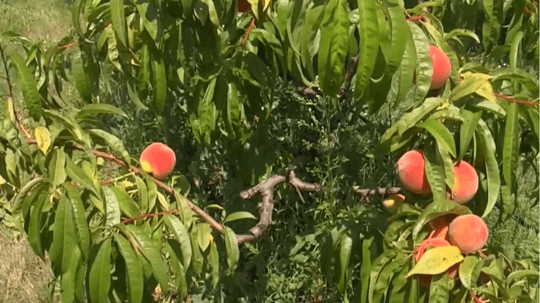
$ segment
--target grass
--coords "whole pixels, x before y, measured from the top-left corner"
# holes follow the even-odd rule
[[[20,237],[10,229],[3,226],[0,221],[0,303],[20,303],[59,302],[55,300],[51,300],[49,296],[49,285],[53,277],[49,260],[42,260],[36,256],[25,237]],[[55,44],[63,37],[69,34],[71,27],[71,12],[63,0],[19,0],[15,1],[7,0],[0,0],[0,31],[12,31],[27,37],[36,42],[41,42],[44,47],[49,47]],[[7,88],[2,77],[0,88],[0,98],[4,98],[7,92]],[[21,95],[15,84],[15,103],[20,105]],[[5,49],[7,55],[18,50],[12,46]],[[5,75],[4,67],[0,65],[0,74]]]
[[[36,256],[25,238],[14,236],[13,232],[4,227],[0,223],[0,303],[16,302],[19,303],[27,303],[50,302],[48,296],[49,282],[52,280],[53,276],[49,263]]]

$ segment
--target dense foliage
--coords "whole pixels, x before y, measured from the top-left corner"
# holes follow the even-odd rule
[[[93,0],[75,0],[72,4],[73,33],[49,49],[11,31],[1,35],[0,49],[9,88],[0,123],[0,153],[5,160],[0,175],[5,222],[26,233],[36,255],[50,257],[63,302],[148,302],[157,298],[213,300],[222,302],[243,301],[470,302],[532,302],[538,299],[538,265],[495,246],[460,259],[459,279],[449,279],[445,273],[434,275],[428,288],[420,285],[417,276],[406,276],[416,263],[411,254],[430,232],[429,221],[447,214],[474,214],[486,218],[498,211],[498,226],[513,216],[520,200],[519,174],[527,174],[525,167],[535,170],[531,197],[538,197],[538,54],[538,9],[535,1],[458,0],[425,2],[390,0],[250,1],[251,11],[239,14],[236,0]],[[433,193],[424,197],[401,189],[408,200],[390,217],[371,203],[359,203],[395,184],[392,166],[396,158],[411,149],[422,149],[426,158],[426,174]],[[163,183],[137,168],[139,144],[163,140],[177,152],[177,170]],[[453,165],[457,159],[471,163],[479,174],[479,191],[466,206],[447,199],[446,190],[454,185]],[[451,77],[441,89],[430,90],[433,71],[428,45],[440,47],[451,61]],[[282,267],[293,266],[287,271],[318,273],[310,282],[319,293],[297,293],[293,299],[279,287],[301,289],[303,281],[278,273]],[[260,259],[277,263],[273,281],[264,281]],[[256,222],[256,206],[238,205],[260,193],[258,234],[251,226]],[[65,86],[74,85],[80,97],[78,101],[62,98]],[[26,56],[4,52],[5,45],[20,45]],[[297,265],[315,258],[321,259],[314,270]],[[271,260],[266,249],[279,252],[280,260]],[[277,246],[271,240],[278,235],[288,239]],[[300,178],[322,184],[325,189],[301,182]],[[272,223],[272,209],[283,219]],[[239,192],[257,184],[252,193]],[[12,86],[21,91],[20,101]],[[287,182],[291,188],[278,187]]]

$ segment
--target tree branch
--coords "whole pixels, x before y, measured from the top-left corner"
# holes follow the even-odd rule
[[[538,107],[539,105],[539,103],[532,101],[528,101],[520,100],[504,95],[498,93],[494,93],[495,96],[502,99],[506,100],[510,102],[519,104],[530,107]]]
[[[242,200],[247,200],[259,195],[263,198],[262,199],[258,206],[260,218],[259,222],[249,230],[250,234],[237,235],[237,242],[239,246],[246,242],[250,242],[258,239],[268,231],[272,221],[272,213],[274,205],[273,197],[274,195],[274,188],[278,185],[286,182],[298,191],[314,192],[323,191],[322,185],[307,183],[297,178],[294,171],[290,170],[285,176],[276,175],[257,185],[249,189],[242,191],[239,195]]]

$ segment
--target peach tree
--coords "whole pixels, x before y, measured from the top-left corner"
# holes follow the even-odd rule
[[[244,242],[253,242],[271,231],[274,189],[284,182],[297,191],[318,192],[324,189],[320,185],[303,182],[292,170],[274,176],[240,193],[241,200],[260,196],[258,223],[246,234],[236,234],[227,224],[237,220],[258,218],[247,212],[228,213],[219,204],[203,208],[189,199],[191,183],[177,171],[166,179],[147,173],[127,151],[121,139],[109,132],[96,116],[105,114],[128,118],[126,112],[107,101],[112,86],[118,86],[125,96],[121,105],[152,112],[157,119],[174,119],[168,114],[173,110],[187,120],[196,144],[207,147],[222,139],[234,146],[244,146],[256,127],[264,127],[272,114],[277,82],[292,82],[305,98],[317,98],[337,110],[374,114],[385,107],[401,109],[402,115],[387,129],[370,156],[376,159],[390,154],[401,157],[411,150],[423,151],[418,158],[397,166],[402,187],[355,188],[359,198],[396,194],[392,203],[398,203],[383,233],[360,222],[336,226],[321,245],[321,270],[328,286],[337,289],[345,302],[532,302],[538,299],[538,266],[526,260],[517,260],[503,250],[484,246],[489,233],[482,219],[498,207],[500,223],[513,218],[519,187],[516,174],[519,160],[538,169],[538,8],[535,1],[458,0],[454,1],[344,0],[321,1],[255,0],[243,1],[240,14],[237,0],[75,0],[72,5],[73,33],[49,49],[9,31],[2,35],[0,52],[9,94],[2,104],[0,151],[5,163],[0,168],[3,221],[26,234],[37,256],[50,258],[63,302],[149,302],[155,295],[187,297],[190,287],[217,286],[222,278],[234,274]],[[67,81],[76,88],[81,104],[61,96]],[[98,171],[108,165],[118,169],[114,179],[102,179]],[[5,50],[6,45],[18,45],[25,55]],[[460,162],[470,166],[469,173],[460,173]],[[484,237],[475,241],[474,230]],[[463,190],[467,199],[457,198]]]

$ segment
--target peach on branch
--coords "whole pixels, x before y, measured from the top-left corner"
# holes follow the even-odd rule
[[[445,53],[439,48],[433,45],[430,45],[429,50],[430,55],[432,62],[433,67],[433,71],[431,83],[431,89],[437,89],[443,86],[447,81],[450,76],[451,72],[451,63],[449,59]]]
[[[462,253],[468,254],[476,252],[485,246],[489,235],[488,228],[484,221],[479,216],[472,214],[459,216],[451,222],[448,231],[449,241],[460,249]]]
[[[399,206],[403,204],[405,200],[405,196],[401,194],[394,194],[389,196],[383,200],[383,205],[387,211],[394,213],[398,211]]]
[[[155,178],[162,180],[172,173],[174,169],[176,163],[176,159],[174,151],[168,146],[164,144],[159,142],[155,142],[146,147],[141,154],[139,161],[143,170],[148,173],[152,173]]]
[[[405,188],[414,193],[422,195],[430,194],[431,190],[425,171],[425,160],[422,151],[415,150],[411,150],[401,156],[397,163],[397,173],[399,179]]]
[[[454,179],[453,190],[451,195],[449,195],[451,199],[461,204],[465,204],[472,200],[476,194],[479,186],[478,175],[476,171],[473,166],[468,163],[464,161],[460,161],[455,164],[453,169],[454,175]]]

